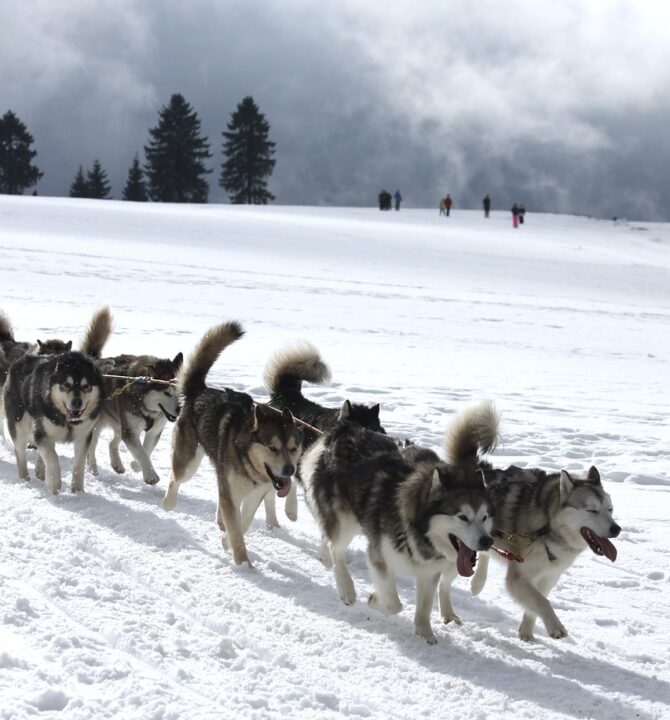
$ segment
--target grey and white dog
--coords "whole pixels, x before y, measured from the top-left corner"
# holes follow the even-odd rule
[[[44,480],[50,493],[57,494],[61,488],[61,468],[55,448],[56,443],[72,442],[74,446],[74,462],[71,491],[83,491],[85,460],[95,423],[102,409],[105,397],[103,381],[93,359],[99,356],[111,330],[111,314],[107,306],[96,311],[87,329],[79,352],[67,352],[50,355],[25,355],[10,366],[3,392],[3,397],[10,435],[14,444],[19,479],[29,479],[26,450],[30,443],[34,443],[38,453],[35,468],[36,477]]]
[[[597,555],[606,557],[613,563],[618,553],[609,538],[617,537],[622,529],[614,520],[612,501],[603,488],[598,470],[591,466],[585,478],[573,476],[566,471],[550,473],[534,468],[524,469],[514,466],[501,470],[482,464],[486,485],[493,505],[495,521],[494,544],[505,553],[507,566],[506,585],[511,596],[525,609],[518,633],[522,640],[532,640],[536,617],[541,618],[549,635],[555,638],[566,637],[567,631],[557,616],[547,596],[565,570],[572,565],[580,553],[588,547]],[[447,459],[454,463],[474,454],[477,422],[475,417],[465,419],[461,431],[448,438],[445,447]],[[471,586],[473,594],[481,592],[487,577],[488,555],[481,555]]]
[[[250,395],[227,388],[217,389],[206,386],[207,374],[221,352],[244,334],[241,326],[234,321],[216,326],[205,334],[178,375],[178,388],[183,404],[173,435],[171,480],[163,502],[164,509],[170,510],[175,506],[180,485],[192,477],[205,455],[209,456],[216,473],[218,488],[217,522],[224,533],[223,546],[231,551],[235,564],[249,563],[244,536],[261,501],[271,487],[284,498],[290,490],[292,477],[302,449],[302,434],[296,425],[289,410],[280,411],[255,403]]]
[[[395,573],[412,575],[416,582],[415,631],[431,645],[437,642],[430,623],[430,615],[438,583],[441,616],[445,623],[458,619],[451,604],[450,586],[456,575],[471,576],[478,551],[488,550],[493,542],[491,508],[480,471],[473,464],[449,465],[431,451],[411,446],[402,452],[393,439],[363,428],[349,420],[350,406],[346,401],[341,410],[338,424],[315,442],[304,454],[299,465],[299,477],[305,488],[306,500],[318,523],[323,539],[320,555],[326,566],[334,565],[338,593],[344,604],[352,604],[357,596],[344,553],[354,536],[361,533],[367,538],[367,560],[374,587],[368,603],[384,613],[398,613],[402,607],[396,588]],[[488,434],[481,433],[478,454],[492,451],[497,439],[497,415],[492,410],[488,416]]]
[[[173,359],[150,356],[122,355],[98,360],[97,365],[104,377],[105,389],[108,399],[97,423],[88,454],[88,465],[94,475],[98,474],[95,452],[100,433],[107,426],[114,432],[109,444],[110,461],[113,469],[121,475],[126,471],[119,453],[119,447],[122,440],[134,458],[131,464],[133,470],[142,472],[144,482],[153,485],[159,481],[159,477],[151,462],[150,457],[160,438],[167,422],[175,422],[180,411],[176,383],[166,384],[175,379],[183,361],[183,354],[179,352]],[[164,382],[137,381],[133,382],[131,378],[150,378]]]

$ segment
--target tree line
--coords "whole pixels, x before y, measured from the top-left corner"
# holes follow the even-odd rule
[[[207,203],[210,188],[206,176],[213,171],[204,165],[211,157],[209,139],[202,136],[200,119],[195,111],[180,93],[171,95],[169,103],[161,108],[156,126],[149,129],[149,142],[144,147],[144,164],[137,154],[132,161],[122,195],[123,200],[142,202]],[[233,204],[266,204],[275,198],[266,186],[275,166],[275,143],[269,140],[270,126],[251,96],[247,96],[238,104],[224,132],[222,147],[224,158],[220,169],[219,186],[226,190]],[[22,194],[37,184],[43,174],[33,162],[38,152],[32,148],[34,139],[23,122],[10,109],[0,120],[0,194]],[[110,197],[111,187],[108,177],[99,160],[95,159],[91,168],[86,171],[80,164],[68,191],[71,197],[105,199]]]

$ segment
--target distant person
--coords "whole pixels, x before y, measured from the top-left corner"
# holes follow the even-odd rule
[[[520,204],[518,209],[519,213],[519,222],[520,224],[524,224],[524,218],[526,211],[526,210],[523,204]]]
[[[402,197],[399,190],[396,190],[395,195],[394,193],[395,206],[395,210],[398,211],[400,210],[400,204],[402,200]]]
[[[511,209],[513,226],[514,228],[518,228],[519,222],[519,206],[515,202]]]
[[[391,209],[391,194],[386,191],[387,190],[382,190],[378,196],[379,206],[379,210],[387,211]]]
[[[448,218],[450,215],[450,210],[452,206],[453,202],[449,194],[447,194],[444,200],[445,205],[446,215]]]
[[[439,215],[446,215],[446,213],[445,198],[441,198],[439,202]]]
[[[483,205],[485,218],[489,217],[491,202],[490,196],[487,194],[483,199]]]

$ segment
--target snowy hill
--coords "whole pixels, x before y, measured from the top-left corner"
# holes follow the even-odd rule
[[[331,574],[317,560],[318,533],[302,500],[295,525],[279,511],[281,530],[267,530],[261,508],[246,539],[255,569],[235,567],[222,549],[215,521],[215,477],[205,461],[171,514],[160,509],[169,470],[169,433],[152,456],[162,482],[146,487],[138,473],[114,474],[103,443],[98,446],[99,479],[87,473],[85,494],[69,493],[72,448],[62,445],[65,492],[52,499],[36,479],[18,482],[11,444],[0,443],[0,718],[131,718],[519,718],[670,718],[670,541],[669,403],[670,369],[670,226],[527,214],[525,225],[514,231],[508,213],[457,212],[447,219],[427,209],[385,213],[373,209],[146,205],[103,201],[0,197],[0,308],[12,319],[18,339],[79,338],[95,306],[109,302],[117,322],[105,353],[188,354],[205,329],[223,320],[240,319],[248,334],[225,352],[209,378],[266,400],[261,378],[265,362],[278,347],[304,338],[318,347],[334,373],[332,385],[306,389],[307,395],[333,407],[347,399],[382,403],[382,420],[389,431],[438,450],[449,417],[473,397],[493,398],[502,414],[503,442],[493,461],[581,472],[597,464],[622,528],[615,565],[585,551],[551,595],[570,636],[552,641],[539,626],[535,644],[522,643],[516,635],[521,612],[505,592],[498,563],[483,594],[473,599],[464,580],[455,582],[454,605],[464,625],[443,627],[432,613],[439,645],[432,647],[413,634],[414,588],[408,577],[398,583],[404,610],[394,617],[381,616],[364,602],[371,585],[360,538],[350,548],[350,565],[360,600],[351,608],[339,602]]]

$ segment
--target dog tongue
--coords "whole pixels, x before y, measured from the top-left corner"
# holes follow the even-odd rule
[[[606,538],[599,537],[594,534],[594,537],[597,543],[600,550],[603,554],[606,557],[612,562],[616,561],[617,553],[616,548],[610,540]]]
[[[277,496],[283,498],[289,493],[291,485],[291,477],[277,477],[277,484],[275,485]]]
[[[460,544],[457,556],[457,569],[459,574],[464,577],[469,577],[473,575],[472,559],[473,551],[461,542]]]
[[[68,409],[66,412],[66,421],[69,422],[79,419],[81,416],[81,411],[73,411]]]

